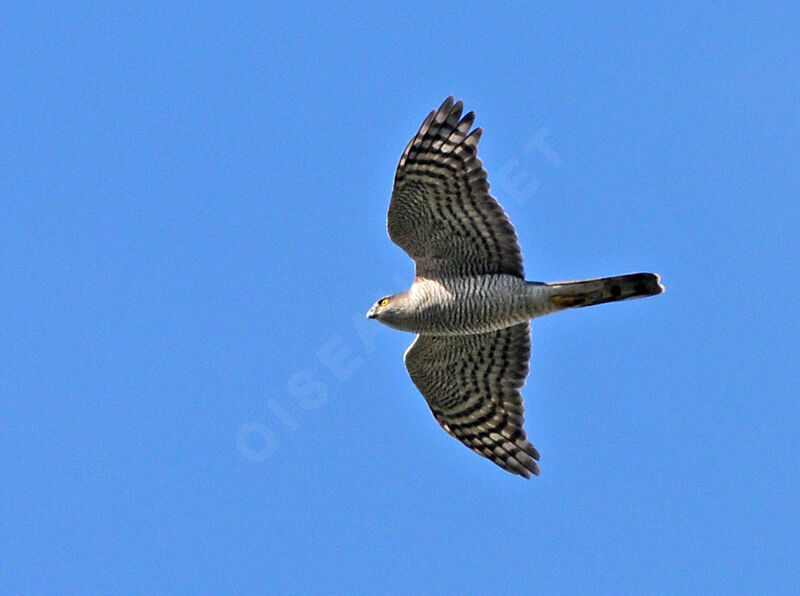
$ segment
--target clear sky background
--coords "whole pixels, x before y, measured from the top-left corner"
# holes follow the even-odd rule
[[[667,7],[541,4],[439,3],[225,7],[218,4],[15,3],[3,9],[0,36],[0,591],[263,591],[618,592],[786,592],[800,589],[800,389],[798,385],[800,125],[800,9],[741,3],[669,3]],[[493,189],[518,231],[529,280],[561,280],[647,270],[661,273],[667,292],[660,297],[562,313],[534,321],[530,378],[526,386],[527,432],[542,454],[542,475],[529,481],[512,476],[464,448],[439,429],[401,360],[412,336],[363,319],[373,300],[411,284],[414,265],[386,236],[385,219],[397,159],[425,116],[451,93],[463,100],[485,132],[479,149]]]

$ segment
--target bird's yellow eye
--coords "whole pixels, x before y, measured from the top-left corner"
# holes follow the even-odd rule
[[[389,298],[384,298],[379,301],[379,306],[383,307],[387,306],[389,302]]]

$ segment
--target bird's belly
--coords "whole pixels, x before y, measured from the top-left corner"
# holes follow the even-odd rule
[[[514,277],[497,275],[453,280],[424,280],[420,287],[422,299],[418,302],[410,331],[432,335],[464,335],[490,332],[529,320],[526,310],[524,291],[524,281]]]

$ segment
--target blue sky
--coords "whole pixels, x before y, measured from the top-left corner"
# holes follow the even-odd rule
[[[503,7],[457,3],[291,7],[265,3],[234,7],[176,2],[114,6],[92,3],[12,3],[0,21],[0,391],[0,588],[4,591],[259,592],[272,591],[625,592],[786,592],[800,588],[797,538],[800,531],[800,408],[798,397],[798,237],[800,49],[798,8],[697,2],[660,7],[510,3]],[[385,219],[397,159],[424,117],[450,93],[462,99],[484,129],[480,150],[493,190],[518,230],[529,280],[561,280],[647,270],[663,275],[664,296],[553,315],[534,322],[531,375],[525,388],[528,435],[542,454],[540,478],[515,478],[465,449],[439,428],[406,373],[401,357],[413,337],[363,319],[373,300],[411,284],[413,264],[386,236]]]

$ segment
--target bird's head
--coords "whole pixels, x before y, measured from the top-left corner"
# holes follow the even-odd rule
[[[375,319],[387,325],[398,328],[404,319],[405,305],[403,298],[405,293],[401,293],[383,297],[374,303],[367,313],[366,318]]]

